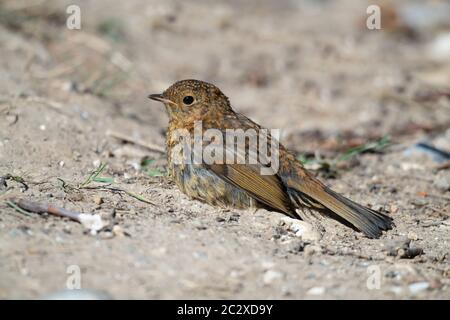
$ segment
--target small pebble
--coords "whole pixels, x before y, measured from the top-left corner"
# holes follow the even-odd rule
[[[305,243],[301,240],[291,241],[287,246],[287,251],[294,254],[298,254],[299,252],[303,252],[305,248]]]
[[[309,295],[323,295],[325,292],[325,287],[313,287],[309,289],[306,294]]]
[[[269,270],[264,273],[263,280],[264,284],[268,285],[273,283],[283,278],[283,274],[280,272],[273,270]]]
[[[409,238],[407,239],[413,240],[415,241],[419,239],[419,236],[414,232],[410,231],[407,236]]]
[[[448,174],[441,177],[438,177],[433,183],[434,186],[438,189],[443,192],[450,191],[450,174]]]
[[[98,205],[101,205],[103,202],[103,198],[100,196],[95,196],[94,199],[94,203]]]
[[[205,225],[200,222],[196,221],[195,222],[194,220],[193,225],[197,230],[205,230],[208,228]]]
[[[295,233],[295,235],[305,241],[315,241],[320,240],[321,236],[321,234],[309,223],[301,220],[289,218],[290,217],[283,217],[282,219],[281,217],[281,222],[286,224],[291,231]]]
[[[132,178],[132,175],[126,172],[125,171],[124,175],[123,175],[125,180],[128,180]]]
[[[18,120],[18,115],[14,114],[11,114],[6,116],[6,120],[9,125],[11,125],[15,124]]]
[[[101,232],[99,235],[101,239],[110,239],[114,238],[114,233],[109,231],[104,231],[106,232]]]
[[[119,225],[115,225],[112,230],[113,234],[120,237],[124,237],[125,236],[125,232],[124,231]]]
[[[415,282],[417,283],[413,283],[408,286],[409,290],[412,294],[416,294],[423,291],[428,289],[429,287],[429,283],[427,282]]]

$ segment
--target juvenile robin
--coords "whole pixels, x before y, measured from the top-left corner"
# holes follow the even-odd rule
[[[191,154],[186,156],[185,149],[179,151],[180,139],[179,134],[180,130],[195,136],[195,125],[200,122],[202,133],[209,129],[213,129],[224,135],[223,143],[224,153],[230,152],[230,145],[226,141],[228,129],[241,129],[245,132],[253,130],[257,133],[266,130],[240,113],[234,112],[227,97],[215,85],[197,80],[182,80],[172,85],[161,94],[151,94],[149,98],[163,103],[169,116],[169,124],[167,135],[168,172],[180,190],[192,198],[214,205],[224,207],[249,208],[261,207],[280,212],[294,218],[308,219],[310,212],[316,212],[335,219],[371,238],[378,238],[384,230],[392,229],[393,223],[392,218],[376,211],[358,204],[340,194],[336,193],[317,179],[303,167],[293,154],[280,144],[277,150],[279,165],[272,174],[262,174],[264,168],[268,167],[266,159],[249,155],[247,150],[245,154],[250,161],[235,163],[227,161],[213,163],[203,160],[195,162],[191,160],[196,156],[195,138],[191,139]],[[257,142],[271,144],[274,139],[269,134],[266,142]],[[245,147],[249,147],[249,143],[246,139]],[[179,162],[179,157],[185,160]]]

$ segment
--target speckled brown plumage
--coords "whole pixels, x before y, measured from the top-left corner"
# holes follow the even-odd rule
[[[214,85],[199,80],[184,80],[175,83],[161,94],[149,95],[150,98],[164,103],[169,117],[169,125],[167,134],[168,170],[180,190],[195,199],[203,201],[212,205],[238,207],[236,208],[266,207],[299,219],[302,211],[313,210],[334,218],[362,232],[369,237],[375,238],[381,235],[382,230],[390,229],[393,225],[391,218],[374,210],[362,206],[333,191],[310,174],[293,155],[280,144],[279,149],[280,164],[278,172],[272,175],[261,175],[259,170],[263,164],[250,165],[246,164],[198,164],[174,163],[173,154],[174,148],[180,141],[174,134],[178,129],[185,129],[193,135],[195,121],[201,121],[203,130],[212,129],[219,129],[225,134],[225,129],[254,129],[257,133],[261,130],[260,126],[246,117],[233,111],[227,97]]]

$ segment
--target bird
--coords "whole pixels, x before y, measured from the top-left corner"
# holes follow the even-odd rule
[[[148,98],[163,103],[167,112],[169,120],[166,136],[166,145],[168,160],[168,174],[180,190],[191,198],[219,207],[240,209],[263,208],[282,213],[294,219],[307,220],[324,216],[332,218],[356,231],[361,232],[369,238],[379,238],[383,232],[393,228],[394,223],[392,218],[382,213],[361,205],[334,191],[318,179],[297,160],[295,154],[284,147],[270,132],[266,134],[267,140],[262,139],[258,141],[258,146],[277,146],[275,154],[279,164],[273,172],[263,174],[263,169],[269,167],[268,158],[272,159],[272,153],[265,156],[251,154],[247,149],[236,151],[236,140],[229,144],[224,142],[232,131],[253,132],[253,137],[268,130],[241,114],[234,111],[227,96],[216,86],[208,82],[192,79],[187,79],[176,82],[159,94],[150,94]],[[222,145],[222,152],[226,154],[236,152],[236,157],[231,161],[207,161],[201,157],[202,149],[196,149],[196,145],[207,149],[208,142],[216,147]],[[214,141],[196,137],[195,134],[205,135],[208,130],[216,134]],[[250,147],[251,133],[245,141],[245,149]],[[182,134],[189,135],[180,139]],[[236,161],[241,156],[241,161]]]

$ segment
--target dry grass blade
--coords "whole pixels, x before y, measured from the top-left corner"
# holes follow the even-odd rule
[[[98,168],[91,173],[86,179],[85,181],[78,186],[78,189],[81,189],[85,187],[93,181],[101,182],[103,181],[98,181],[99,177],[99,175],[103,172],[107,165],[102,163],[101,163]]]
[[[93,187],[87,187],[84,189],[91,190],[99,190],[115,192],[121,192],[136,199],[140,201],[151,205],[156,206],[156,204],[142,196],[132,192],[123,188],[118,187],[100,186],[95,186]]]

